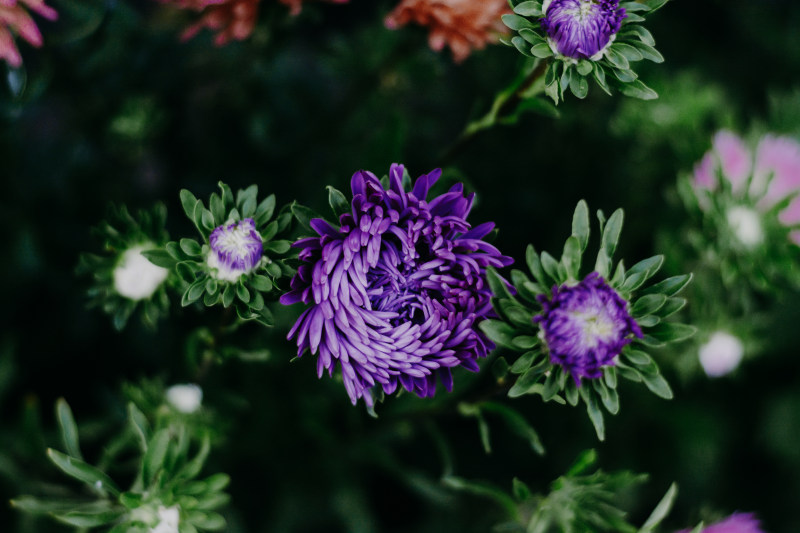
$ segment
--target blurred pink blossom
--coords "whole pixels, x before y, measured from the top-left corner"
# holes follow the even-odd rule
[[[57,20],[58,14],[54,9],[46,5],[43,0],[0,0],[0,59],[4,60],[12,67],[16,68],[22,65],[22,59],[14,39],[15,34],[19,36],[33,46],[39,48],[43,42],[41,33],[28,12],[30,10],[49,20]]]
[[[501,14],[511,13],[506,0],[404,0],[385,18],[385,25],[390,29],[395,29],[412,22],[429,28],[429,46],[436,51],[442,50],[445,45],[449,46],[457,63],[467,58],[473,49],[482,49],[489,43],[497,42],[499,36],[509,31],[501,21]]]
[[[714,137],[712,144],[712,150],[706,153],[704,157],[695,169],[695,182],[697,186],[711,190],[715,190],[717,182],[716,178],[717,172],[721,169],[722,173],[730,182],[734,191],[740,190],[751,173],[752,165],[752,154],[740,137],[727,130],[721,130]]]
[[[282,3],[289,6],[291,15],[297,15],[301,12],[303,0],[278,0]],[[346,3],[350,0],[327,0],[328,2],[335,3]]]
[[[712,148],[695,167],[693,178],[695,188],[713,191],[717,189],[717,173],[719,172],[729,181],[734,192],[746,192],[755,197],[762,197],[756,207],[764,212],[788,196],[800,193],[800,143],[793,138],[768,134],[760,140],[754,154],[737,135],[723,129],[714,136]],[[792,225],[800,223],[800,194],[791,200],[788,206],[779,213],[779,220],[785,225]],[[794,230],[790,236],[795,243],[800,244],[800,232]],[[752,174],[749,191],[743,191],[744,186]]]
[[[704,528],[701,533],[765,533],[761,528],[760,522],[753,513],[734,513],[733,515],[721,521]],[[678,533],[690,533],[690,529],[679,531]]]

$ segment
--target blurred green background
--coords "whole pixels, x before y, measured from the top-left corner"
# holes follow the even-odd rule
[[[300,17],[290,18],[284,6],[263,0],[259,24],[250,40],[215,49],[206,33],[185,44],[176,39],[188,17],[153,2],[113,0],[51,1],[62,17],[53,24],[39,20],[47,45],[39,51],[23,46],[25,74],[0,69],[7,82],[0,90],[0,224],[0,277],[3,287],[0,349],[0,499],[47,490],[64,479],[46,462],[43,447],[57,445],[52,405],[61,396],[71,404],[92,457],[111,428],[125,422],[120,384],[158,376],[169,384],[191,380],[184,353],[187,333],[217,316],[175,307],[155,333],[134,321],[120,334],[102,312],[85,309],[87,281],[74,275],[78,254],[98,248],[90,233],[111,200],[135,208],[165,201],[173,239],[191,231],[177,200],[181,187],[205,198],[222,179],[235,188],[257,183],[262,194],[276,193],[279,205],[294,199],[327,213],[327,183],[348,191],[350,174],[362,168],[385,174],[392,162],[405,162],[413,177],[441,165],[479,193],[471,221],[495,220],[500,230],[496,244],[506,254],[522,259],[526,244],[559,253],[575,203],[585,197],[592,209],[624,208],[627,221],[619,254],[629,264],[657,252],[655,236],[677,230],[684,218],[672,192],[677,174],[690,171],[720,127],[800,135],[800,4],[792,0],[674,0],[647,22],[667,62],[636,69],[662,97],[651,103],[609,97],[593,87],[586,101],[568,97],[557,118],[525,114],[517,124],[481,133],[446,160],[442,156],[470,119],[480,116],[523,63],[517,51],[499,45],[476,53],[461,65],[428,49],[425,29],[386,30],[382,21],[394,3],[381,0],[352,0],[346,5],[307,3]],[[203,383],[206,405],[224,421],[209,470],[230,473],[232,502],[225,513],[232,532],[382,532],[487,531],[502,518],[501,509],[488,500],[448,490],[438,482],[444,466],[439,437],[448,443],[456,475],[509,488],[515,475],[540,491],[565,470],[580,450],[597,446],[602,467],[651,473],[650,481],[625,505],[640,524],[672,481],[679,483],[679,496],[665,532],[737,510],[758,512],[768,532],[800,532],[800,375],[798,363],[798,293],[765,303],[771,318],[762,355],[748,360],[732,377],[716,380],[676,373],[670,361],[681,354],[662,353],[659,361],[677,394],[672,402],[661,401],[640,387],[621,385],[622,411],[608,420],[607,441],[599,444],[584,412],[526,397],[512,401],[540,433],[548,455],[537,457],[525,443],[491,420],[493,453],[484,454],[474,420],[461,418],[445,394],[429,404],[407,395],[379,407],[377,421],[349,403],[340,382],[316,379],[312,356],[292,362],[294,344],[283,339],[296,311],[281,312],[273,332],[249,325],[241,331],[243,343],[272,351],[266,363],[227,362],[214,368]],[[47,532],[66,528],[19,514],[0,504],[0,531]],[[491,376],[458,374],[456,392],[474,378],[491,390]],[[677,350],[697,350],[689,341]]]

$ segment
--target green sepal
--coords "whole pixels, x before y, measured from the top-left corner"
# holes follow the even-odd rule
[[[76,479],[85,483],[97,491],[107,492],[116,497],[121,493],[109,476],[95,467],[77,458],[69,456],[53,449],[47,449],[47,456],[62,472]]]
[[[537,1],[533,0],[528,0],[514,6],[513,10],[515,13],[524,17],[540,17],[543,15],[542,8],[542,2]]]
[[[502,22],[509,28],[515,31],[517,31],[524,28],[535,29],[535,25],[523,17],[515,14],[505,14],[501,16]]]
[[[644,100],[658,99],[658,94],[652,89],[639,80],[634,80],[633,82],[627,83],[621,86],[620,91],[627,96],[628,96]]]

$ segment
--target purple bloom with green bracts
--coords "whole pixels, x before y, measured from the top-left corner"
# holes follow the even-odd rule
[[[701,533],[765,533],[761,526],[760,522],[753,513],[734,513],[733,515],[721,521],[704,528]],[[676,533],[690,533],[689,528]]]
[[[236,222],[220,226],[213,230],[209,238],[210,249],[207,261],[209,267],[216,270],[216,278],[225,281],[237,281],[242,274],[250,273],[258,264],[263,254],[263,245],[261,235],[256,231],[255,222],[251,217]]]
[[[301,302],[308,304],[287,337],[296,337],[299,356],[307,350],[318,355],[317,372],[319,376],[340,366],[346,391],[354,405],[360,397],[370,406],[373,402],[370,388],[380,386],[385,394],[392,394],[399,385],[423,398],[434,396],[438,378],[449,392],[453,388],[451,369],[458,366],[478,372],[477,358],[484,357],[494,346],[476,326],[492,314],[491,293],[486,280],[486,266],[503,267],[514,262],[482,239],[494,229],[493,222],[472,227],[466,220],[475,195],[464,196],[462,184],[455,184],[448,192],[426,201],[429,191],[442,173],[438,169],[418,178],[409,193],[402,188],[403,166],[394,164],[389,172],[389,186],[386,191],[377,177],[369,171],[356,171],[351,180],[352,197],[351,210],[341,215],[338,228],[321,219],[312,219],[311,225],[318,235],[295,242],[302,263],[291,283],[291,291],[280,298],[285,305]]]
[[[541,22],[542,27],[549,36],[551,46],[558,54],[575,59],[600,59],[602,53],[620,29],[622,20],[626,17],[625,9],[619,7],[619,0],[553,0],[549,4],[545,2],[545,15]]]
[[[551,362],[562,366],[573,378],[578,386],[582,377],[593,379],[602,377],[602,367],[614,365],[614,359],[631,340],[631,336],[642,337],[642,330],[629,313],[627,302],[595,271],[576,284],[556,286],[552,288],[552,298],[548,299],[542,294],[537,298],[543,307],[543,313],[534,317],[534,322],[538,323],[550,354]]]

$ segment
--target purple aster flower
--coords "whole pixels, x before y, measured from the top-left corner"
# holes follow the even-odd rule
[[[256,267],[261,259],[263,252],[262,238],[256,230],[253,218],[247,218],[236,222],[220,226],[213,230],[209,238],[210,249],[207,260],[208,267],[217,271],[215,277],[220,280],[234,282],[238,280],[242,274],[248,273]]]
[[[631,340],[631,335],[642,337],[642,331],[627,309],[627,302],[595,271],[576,284],[556,286],[552,288],[552,298],[548,300],[543,294],[537,298],[543,307],[543,313],[533,318],[541,327],[541,334],[547,345],[552,363],[560,365],[570,374],[578,386],[582,377],[593,379],[602,376],[602,367],[614,364],[614,359]]]
[[[609,45],[620,28],[622,20],[626,17],[625,9],[619,7],[619,0],[553,0],[544,4],[545,17],[541,19],[542,28],[548,33],[550,45],[554,52],[570,58],[599,60],[605,48]]]
[[[734,513],[729,517],[703,529],[701,533],[763,533],[760,522],[753,513]],[[679,531],[678,533],[689,533],[690,529]]]
[[[357,171],[351,179],[352,210],[340,216],[339,229],[320,219],[312,219],[311,226],[319,235],[297,241],[293,246],[300,248],[299,257],[303,262],[291,283],[291,291],[281,297],[282,304],[302,302],[308,305],[287,337],[296,337],[299,356],[307,350],[318,355],[317,372],[320,377],[326,369],[330,376],[339,365],[348,395],[354,404],[361,398],[372,405],[371,388],[379,385],[389,395],[400,385],[421,397],[433,396],[438,378],[449,392],[452,388],[451,368],[461,366],[471,371],[480,370],[476,360],[494,347],[476,325],[492,314],[491,295],[485,276],[486,266],[503,267],[514,261],[481,239],[495,227],[491,222],[472,227],[466,220],[475,195],[464,196],[462,184],[455,184],[448,192],[427,201],[428,192],[442,173],[438,169],[418,178],[409,193],[402,188],[403,165],[391,166],[388,191],[384,189],[376,176],[368,171]]]

